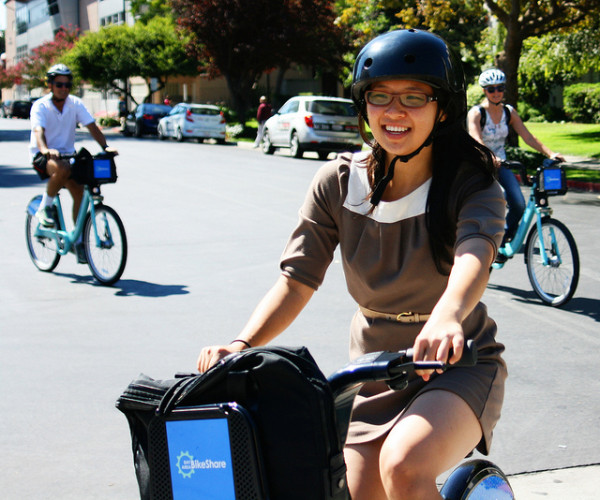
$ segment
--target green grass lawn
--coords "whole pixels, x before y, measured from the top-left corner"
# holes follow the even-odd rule
[[[541,123],[527,122],[526,126],[540,141],[554,151],[567,155],[594,158],[600,158],[600,124],[558,123]],[[521,139],[519,139],[520,147],[531,150]]]

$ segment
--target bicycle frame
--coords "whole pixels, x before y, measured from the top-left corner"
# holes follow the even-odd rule
[[[58,220],[58,228],[45,227],[38,223],[34,236],[49,238],[56,242],[58,252],[61,256],[66,255],[80,238],[83,232],[86,216],[89,210],[91,215],[97,247],[101,245],[101,241],[98,235],[97,230],[95,216],[95,203],[101,203],[103,198],[98,187],[94,188],[94,193],[91,192],[89,187],[85,185],[83,196],[74,228],[70,231],[65,230],[66,225],[60,200],[60,194],[55,197],[55,205],[57,210]],[[31,203],[28,207],[29,214],[34,216],[39,206],[40,197],[38,203]],[[112,237],[109,233],[107,241],[112,242]]]
[[[542,218],[552,216],[552,210],[548,205],[547,197],[537,195],[537,183],[534,181],[531,187],[531,191],[529,199],[515,235],[511,241],[506,243],[499,249],[498,253],[510,258],[520,251],[526,240],[529,229],[535,216],[538,234],[542,235]],[[549,263],[543,238],[540,238],[541,256],[545,267]],[[491,267],[495,269],[501,269],[505,264],[496,262]],[[552,230],[551,234],[553,245],[556,246],[555,236]],[[560,261],[560,254],[558,258]]]

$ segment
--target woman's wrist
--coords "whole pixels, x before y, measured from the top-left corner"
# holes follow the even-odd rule
[[[229,343],[231,345],[235,343],[240,343],[244,345],[246,349],[247,348],[252,348],[252,347],[249,342],[246,341],[241,339],[235,339]]]

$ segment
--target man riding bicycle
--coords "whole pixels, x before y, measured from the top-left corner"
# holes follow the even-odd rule
[[[83,195],[83,187],[71,178],[71,167],[68,162],[60,158],[60,154],[74,154],[75,133],[78,122],[87,127],[91,135],[105,151],[117,154],[116,150],[107,146],[106,138],[96,124],[94,119],[79,98],[70,95],[73,77],[69,68],[63,64],[56,64],[49,69],[46,76],[50,93],[36,101],[31,108],[31,135],[29,149],[33,166],[43,180],[49,179],[38,211],[36,215],[42,225],[52,228],[56,223],[53,208],[53,200],[62,187],[66,187],[73,197],[73,220],[76,220]]]

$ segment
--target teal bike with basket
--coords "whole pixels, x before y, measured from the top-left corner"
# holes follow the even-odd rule
[[[50,272],[54,270],[62,257],[70,252],[75,253],[76,244],[81,244],[84,255],[91,272],[98,282],[104,285],[110,285],[119,280],[124,271],[127,258],[127,239],[123,223],[115,210],[103,203],[104,198],[101,192],[101,185],[117,182],[116,167],[113,154],[103,152],[94,156],[83,148],[75,155],[62,155],[61,158],[68,160],[72,167],[72,178],[84,186],[84,192],[78,215],[73,228],[69,230],[66,225],[59,194],[54,199],[54,208],[56,216],[56,223],[52,228],[41,225],[36,215],[43,196],[37,195],[27,204],[25,229],[28,252],[35,266],[41,271]]]
[[[563,305],[573,297],[578,283],[580,268],[579,256],[574,237],[565,224],[552,217],[553,212],[549,202],[550,197],[564,195],[568,190],[564,168],[555,160],[546,159],[536,172],[535,176],[529,177],[523,165],[517,162],[508,162],[508,166],[520,169],[522,183],[531,188],[528,202],[514,238],[502,246],[498,253],[504,262],[495,262],[492,267],[500,270],[507,261],[523,249],[528,276],[534,291],[545,304],[556,307]]]

